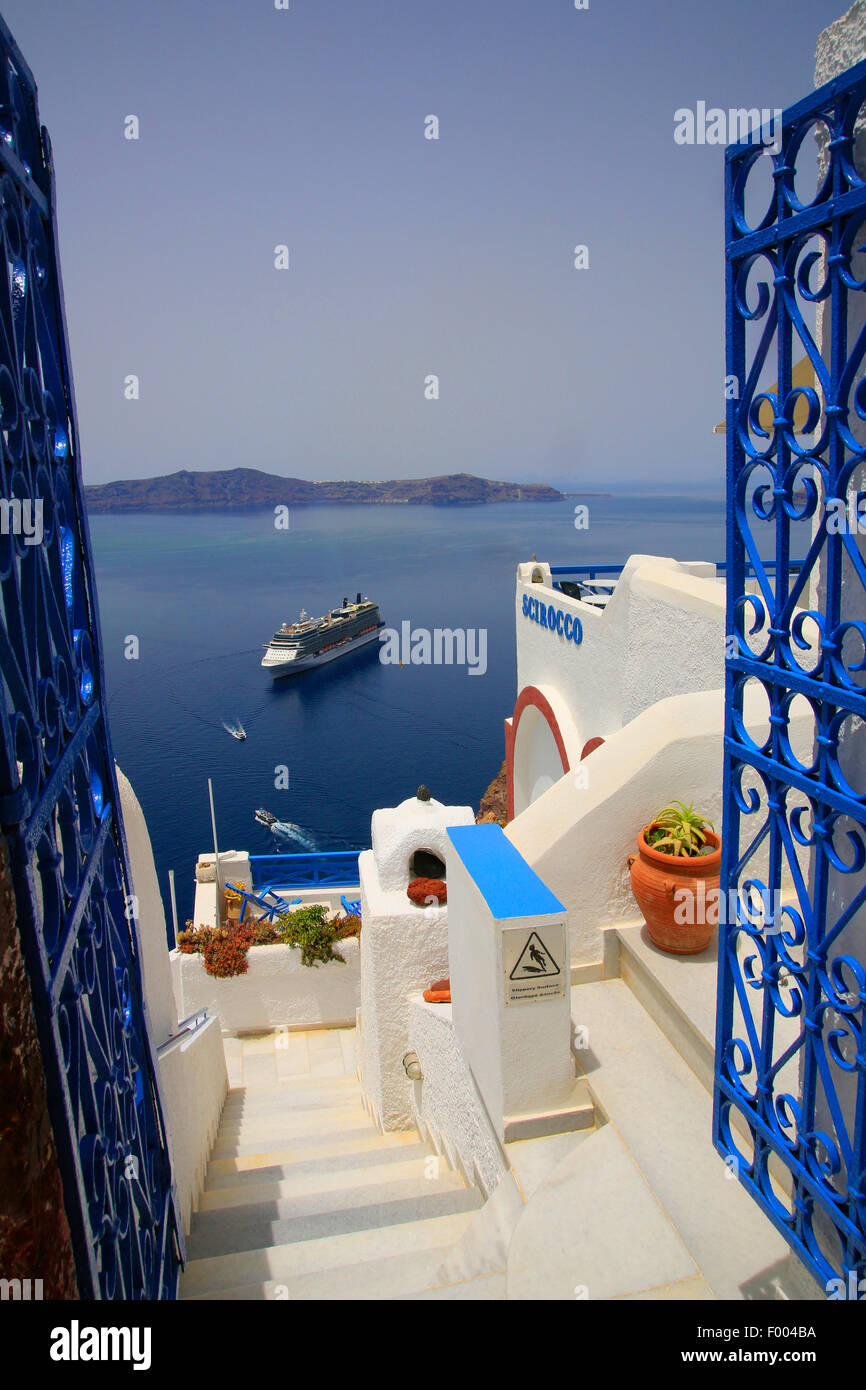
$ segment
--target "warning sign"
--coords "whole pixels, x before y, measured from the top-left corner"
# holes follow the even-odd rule
[[[507,1004],[562,997],[566,990],[567,959],[564,923],[539,930],[523,928],[503,931],[503,947],[505,978],[505,998]]]

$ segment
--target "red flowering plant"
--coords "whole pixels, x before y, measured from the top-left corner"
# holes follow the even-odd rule
[[[182,954],[203,953],[205,947],[213,938],[219,929],[203,925],[196,928],[191,920],[187,920],[186,929],[178,933],[177,940],[177,948]]]
[[[333,920],[332,925],[335,929],[336,939],[344,939],[355,937],[360,938],[361,930],[361,917],[352,913],[337,917]]]
[[[239,924],[219,931],[204,948],[202,953],[206,971],[212,976],[219,978],[227,978],[247,973],[248,969],[247,951],[253,943],[253,928],[244,924]]]
[[[217,978],[225,978],[246,973],[248,969],[247,954],[250,945],[257,944],[257,939],[261,934],[258,923],[231,924],[225,928],[202,926],[196,928],[188,921],[186,930],[178,934],[178,950],[185,954],[198,953],[202,954],[206,972]],[[272,932],[270,939],[275,939]]]

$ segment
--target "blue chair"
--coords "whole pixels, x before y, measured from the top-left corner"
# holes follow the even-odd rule
[[[361,903],[360,899],[356,900],[349,900],[345,895],[341,895],[341,904],[346,914],[352,916],[361,916]]]
[[[300,897],[288,902],[280,896],[272,886],[267,886],[258,894],[240,889],[235,889],[241,898],[242,904],[239,921],[243,922],[247,908],[250,904],[254,904],[261,909],[262,917],[273,923],[276,916],[281,915],[288,907],[293,906],[300,902]],[[266,901],[269,897],[272,901]]]

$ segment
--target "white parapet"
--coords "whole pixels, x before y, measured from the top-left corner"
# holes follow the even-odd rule
[[[207,1165],[219,1125],[223,1104],[228,1088],[227,1070],[218,1017],[210,1016],[194,1030],[179,1035],[175,1041],[163,1046],[158,1055],[160,1082],[170,1130],[173,1174],[184,1231],[188,1234],[192,1216],[204,1187]]]
[[[247,973],[227,978],[215,978],[207,973],[202,954],[172,951],[171,958],[177,1004],[186,1017],[204,1008],[219,1019],[223,1031],[231,1033],[264,1031],[275,1028],[352,1027],[359,1002],[360,963],[358,938],[346,938],[335,945],[344,961],[304,966],[299,949],[280,944],[251,947],[247,953]]]
[[[382,1129],[410,1129],[414,1124],[411,1086],[401,1062],[409,1047],[409,997],[449,973],[448,946],[448,907],[434,904],[418,906],[406,895],[409,882],[417,876],[413,858],[419,850],[438,856],[444,868],[448,844],[447,826],[474,824],[473,808],[446,806],[436,800],[412,798],[393,808],[377,810],[372,816],[372,849],[361,854],[359,860],[362,911],[360,1072],[366,1103]]]
[[[570,977],[565,907],[533,871],[496,824],[451,828],[448,862],[452,1015],[457,1041],[501,1141],[525,1133],[549,1133],[582,1127],[589,1114],[587,1106],[575,1104],[575,1067],[571,1050]]]
[[[166,932],[166,924],[149,834],[142,809],[126,776],[117,768],[118,786],[133,884],[133,903],[128,905],[134,917],[139,941],[143,989],[151,1036],[157,1057],[158,1079],[171,1156],[173,1179],[184,1227],[188,1232],[191,1213],[195,1208],[204,1183],[204,1174],[228,1085],[226,1064],[218,1021],[213,1017],[193,1032],[178,1032],[179,1022],[190,1014],[176,1003]]]
[[[417,1055],[421,1076],[413,1084],[414,1113],[419,1130],[447,1160],[451,1167],[461,1172],[469,1185],[478,1186],[487,1197],[492,1193],[509,1166],[503,1147],[490,1121],[456,1036],[450,1003],[427,1003],[420,994],[410,997],[410,1048]]]

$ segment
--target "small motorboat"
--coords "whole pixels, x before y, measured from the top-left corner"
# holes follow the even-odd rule
[[[233,725],[223,722],[223,726],[228,733],[233,737],[240,741],[246,740],[247,734],[239,720]]]
[[[277,822],[277,817],[272,813],[263,808],[259,808],[255,811],[254,816],[257,822],[267,827],[271,826]]]

